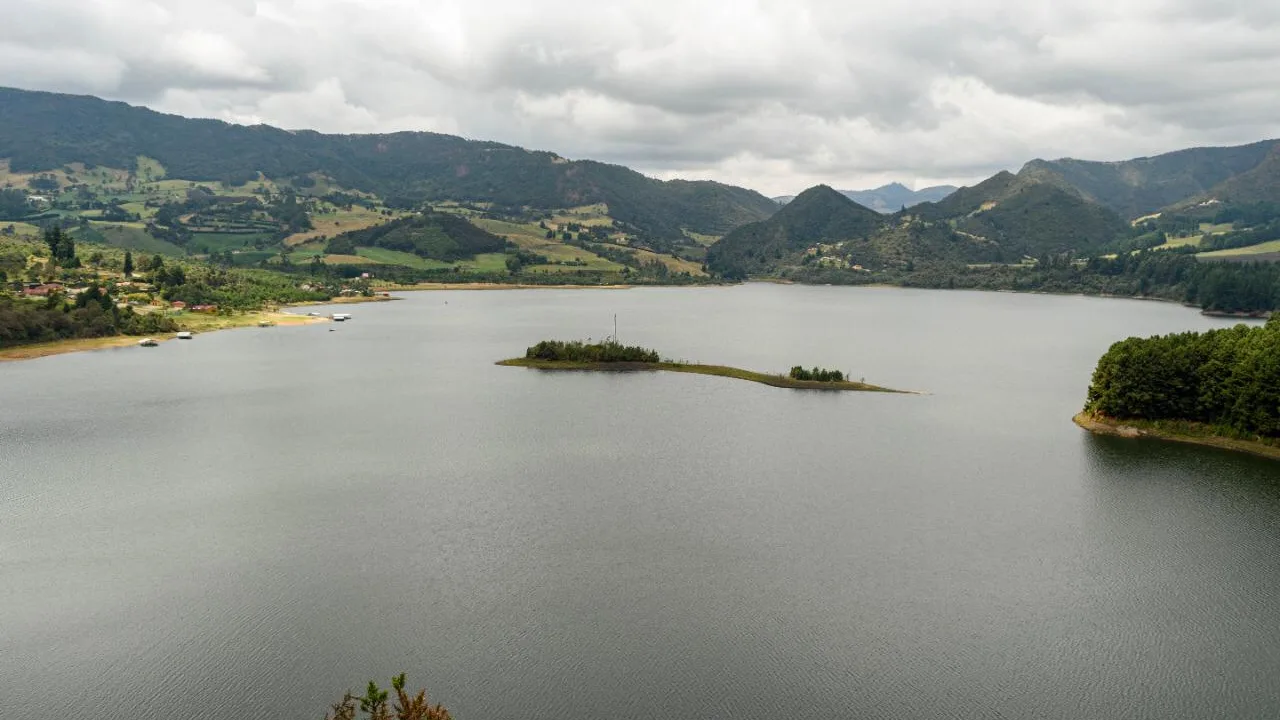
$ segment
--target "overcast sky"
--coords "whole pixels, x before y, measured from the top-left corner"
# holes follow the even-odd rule
[[[941,182],[968,183],[1038,156],[1119,159],[1196,145],[1235,144],[1280,136],[1280,5],[1277,0],[903,0],[880,2],[802,0],[0,0],[0,85],[97,95],[191,116],[336,132],[431,130],[625,164],[652,175],[720,180],[785,195],[821,181],[842,188],[867,188],[895,179],[916,187]]]

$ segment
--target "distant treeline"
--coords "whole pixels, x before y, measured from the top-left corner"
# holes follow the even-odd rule
[[[526,350],[526,358],[550,361],[583,362],[596,363],[623,362],[657,363],[661,361],[659,355],[656,351],[638,346],[625,346],[613,341],[607,341],[595,344],[588,344],[581,341],[542,341]]]
[[[141,314],[128,307],[118,308],[114,299],[96,287],[91,287],[71,301],[67,301],[57,294],[39,303],[0,296],[0,348],[66,339],[106,337],[118,335],[145,335],[175,331],[177,327],[173,320],[160,313]]]
[[[1280,436],[1280,319],[1273,319],[1264,327],[1237,327],[1200,333],[1186,333],[1148,338],[1131,338],[1114,344],[1097,364],[1088,396],[1086,411],[1115,419],[1173,420],[1193,421],[1240,433],[1273,437]]]
[[[917,266],[908,271],[870,274],[815,268],[788,277],[803,282],[841,284],[894,283],[909,287],[994,290],[1148,297],[1184,302],[1212,312],[1243,313],[1262,313],[1280,308],[1280,264],[1243,262],[1229,263],[1198,260],[1190,254],[1169,250],[1124,253],[1112,259],[1102,257],[1078,260],[1065,256],[1044,258],[1035,266],[968,266],[956,263]]]

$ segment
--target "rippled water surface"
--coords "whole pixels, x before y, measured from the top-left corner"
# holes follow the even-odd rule
[[[1117,300],[956,292],[752,285],[732,288],[417,293],[398,302],[349,308],[356,318],[344,325],[226,331],[149,349],[131,348],[0,364],[0,716],[61,719],[316,718],[348,688],[404,670],[463,720],[630,718],[1274,718],[1280,716],[1280,464],[1191,446],[1090,437],[1071,424],[1097,357],[1118,338],[1227,325],[1174,305]],[[770,371],[817,363],[927,396],[807,393],[712,377],[670,374],[551,374],[492,365],[542,338],[602,338],[617,313],[622,341],[650,345],[673,357]]]

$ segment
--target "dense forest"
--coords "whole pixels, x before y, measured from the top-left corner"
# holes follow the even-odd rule
[[[1261,327],[1240,326],[1201,333],[1185,333],[1149,338],[1131,338],[1114,344],[1100,360],[1094,373],[1085,411],[1113,419],[1180,420],[1201,423],[1235,433],[1280,438],[1280,317]]]

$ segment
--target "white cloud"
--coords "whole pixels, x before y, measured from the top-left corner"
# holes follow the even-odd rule
[[[1271,0],[1077,0],[1070,3],[1016,0],[913,0],[877,6],[828,0],[540,0],[199,0],[0,0],[0,85],[97,94],[185,114],[337,132],[434,130],[627,164],[656,175],[710,178],[754,187],[770,194],[792,193],[816,182],[855,188],[897,179],[916,184],[974,180],[1037,156],[1117,159],[1198,144],[1230,144],[1280,136],[1280,95],[1272,88],[1280,70],[1280,6]]]

